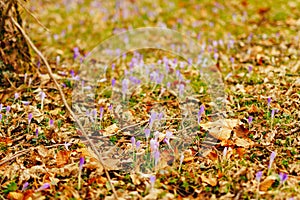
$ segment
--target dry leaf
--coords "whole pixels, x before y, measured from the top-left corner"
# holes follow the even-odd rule
[[[227,119],[223,120],[218,120],[214,122],[208,122],[204,124],[200,124],[201,127],[207,131],[209,131],[209,134],[216,138],[220,140],[227,140],[230,138],[231,134],[231,131],[241,122],[237,119]]]
[[[7,197],[9,199],[18,200],[22,200],[24,196],[22,193],[16,192],[10,192]]]
[[[264,181],[260,183],[259,187],[260,191],[266,191],[271,187],[274,182],[275,182],[276,178],[275,176],[268,176]]]
[[[243,138],[248,136],[249,130],[242,125],[238,125],[240,126],[236,126],[234,129],[234,133],[235,133],[237,137],[243,137]]]
[[[107,127],[106,127],[102,133],[103,133],[103,136],[107,136],[111,135],[115,133],[119,130],[118,126],[115,124],[113,124],[111,125]]]
[[[236,145],[236,146],[248,148],[254,145],[254,142],[247,138],[236,138],[234,141]]]
[[[211,178],[213,177],[206,178],[202,173],[201,178],[201,180],[205,183],[206,183],[214,187],[215,186],[217,185],[217,179],[215,178]]]
[[[60,152],[59,150],[56,156],[56,163],[57,167],[61,167],[67,164],[69,160],[70,152],[70,151],[61,150]]]

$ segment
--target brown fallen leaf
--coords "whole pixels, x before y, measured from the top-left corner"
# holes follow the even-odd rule
[[[236,126],[234,129],[234,133],[235,133],[237,137],[241,137],[243,138],[248,136],[249,130],[242,125],[238,125],[240,126]]]
[[[24,196],[22,193],[16,192],[10,192],[7,197],[9,199],[18,200],[22,200]]]
[[[61,167],[68,163],[70,154],[70,151],[61,150],[63,151],[58,151],[58,152],[56,156],[56,161],[57,167]]]
[[[209,134],[218,139],[222,141],[224,140],[228,140],[230,138],[232,130],[239,124],[240,124],[240,121],[237,119],[222,119],[224,120],[219,120],[212,122],[208,122],[204,124],[200,124],[200,125],[204,130],[209,131]]]
[[[105,128],[103,132],[102,131],[103,135],[104,136],[108,136],[113,134],[119,130],[118,126],[115,124],[113,124]]]
[[[210,178],[205,177],[203,174],[199,177],[201,177],[201,179],[203,182],[208,184],[214,187],[215,186],[217,185],[217,178],[208,177]]]
[[[260,183],[259,188],[260,191],[266,191],[271,187],[274,182],[275,182],[276,178],[275,176],[268,176],[265,180]]]

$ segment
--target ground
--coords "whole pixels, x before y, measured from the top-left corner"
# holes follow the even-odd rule
[[[70,105],[83,103],[84,112],[75,112],[103,157],[104,167],[97,160],[97,156],[67,109],[41,58],[32,50],[34,67],[24,74],[7,72],[8,85],[0,86],[1,111],[0,138],[0,198],[8,199],[114,199],[113,191],[105,170],[107,170],[118,197],[122,199],[300,199],[300,110],[300,63],[299,59],[300,1],[257,1],[253,0],[233,1],[134,1],[97,1],[85,0],[41,1],[22,2],[23,28],[46,58]],[[209,79],[205,79],[194,61],[173,53],[155,49],[140,49],[116,56],[110,63],[104,77],[99,74],[95,101],[88,99],[82,88],[82,81],[87,87],[90,80],[83,76],[82,63],[92,64],[90,51],[101,42],[125,31],[141,27],[163,27],[178,31],[199,45],[199,55],[209,59]],[[215,110],[216,96],[224,97],[221,106]],[[157,77],[165,70],[164,81],[160,82]],[[149,137],[144,133],[147,128],[151,128]],[[149,66],[149,71],[137,72],[131,69],[146,70]],[[211,83],[219,79],[218,88]],[[112,156],[109,151],[122,152]],[[184,104],[188,99],[193,103]],[[215,117],[215,112],[223,114]],[[80,89],[76,90],[77,82]],[[184,136],[184,140],[177,139]]]

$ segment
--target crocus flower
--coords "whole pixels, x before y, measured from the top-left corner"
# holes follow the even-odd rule
[[[148,140],[148,139],[150,136],[150,129],[148,128],[144,130],[145,136],[147,140]]]
[[[74,47],[73,50],[73,57],[74,61],[80,54],[79,49],[78,47]]]
[[[253,68],[250,64],[248,67],[248,73],[251,73],[253,69]]]
[[[183,96],[184,92],[184,84],[179,84],[179,96]]]
[[[133,148],[134,148],[136,141],[135,137],[133,135],[131,138],[131,143]]]
[[[27,182],[25,182],[22,187],[22,191],[25,191],[26,189],[29,185],[29,183]]]
[[[50,188],[50,184],[49,183],[45,183],[45,184],[41,186],[41,187],[36,190],[36,192],[44,190]]]
[[[39,130],[38,129],[37,127],[35,133],[36,133],[36,137],[38,137]]]
[[[160,156],[160,153],[158,149],[157,149],[154,154],[154,158],[155,166],[157,166]]]
[[[267,103],[269,109],[270,106],[271,100],[271,97],[268,97],[267,100],[268,105]]]
[[[270,170],[271,167],[273,163],[276,156],[276,152],[272,151],[270,158],[268,169]]]
[[[127,91],[128,93],[129,80],[127,79],[123,79],[122,84],[122,90],[123,98],[125,98]]]
[[[275,112],[277,112],[277,109],[272,109],[271,114],[271,118],[273,119],[275,115]]]
[[[150,129],[151,129],[155,120],[157,116],[157,113],[156,112],[152,112],[150,116],[149,123],[149,125]]]
[[[180,157],[180,167],[182,165],[184,158],[184,154],[182,153]]]
[[[15,93],[14,96],[14,100],[17,100],[20,96],[20,94],[19,93]]]
[[[41,104],[41,110],[43,110],[44,100],[46,96],[46,94],[42,91],[40,92]]]
[[[1,121],[3,116],[2,115],[0,112],[0,121]]]
[[[201,121],[201,117],[205,110],[204,105],[201,105],[200,107],[200,111],[199,109],[197,117],[198,119],[198,123],[202,122]]]
[[[137,141],[136,144],[136,149],[138,150],[139,149],[141,145],[141,141]]]
[[[229,147],[225,147],[223,150],[223,158],[225,158],[227,154],[228,148]]]
[[[50,119],[49,124],[50,128],[52,128],[54,124],[54,120],[52,119]]]
[[[100,120],[102,120],[103,116],[104,108],[102,107],[100,107]]]
[[[0,112],[1,112],[3,108],[3,104],[1,102],[0,104]]]
[[[111,81],[112,88],[113,87],[114,87],[116,82],[115,78],[114,77]]]
[[[6,112],[9,113],[11,108],[12,107],[8,106],[6,108]]]
[[[263,172],[262,171],[258,171],[256,174],[256,178],[257,182],[260,182],[261,178],[263,174]]]
[[[252,122],[253,120],[253,117],[251,116],[248,117],[248,121],[249,127]]]
[[[167,140],[165,140],[168,145],[170,146],[170,142],[169,144],[170,139],[172,136],[172,132],[170,131],[166,131],[165,139]]]
[[[30,124],[33,117],[33,115],[34,114],[30,113],[28,115],[28,124]]]
[[[71,146],[71,144],[66,142],[65,141],[64,146],[67,151],[69,151],[69,148],[67,147]]]
[[[156,140],[152,138],[150,141],[150,147],[152,152],[154,152],[157,148],[157,144]]]
[[[84,161],[84,157],[80,157],[79,164],[79,170],[81,171],[83,167]]]
[[[289,174],[280,172],[279,175],[281,185],[282,184],[288,179],[288,175]]]
[[[153,188],[156,180],[156,176],[152,175],[151,177],[150,175],[150,183],[152,188]]]

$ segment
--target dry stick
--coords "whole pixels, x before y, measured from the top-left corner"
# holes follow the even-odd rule
[[[30,14],[28,15],[30,15],[34,18],[36,22],[48,32],[50,33],[50,30],[42,24],[36,16],[30,11],[29,10],[20,0],[17,0],[19,4],[23,7],[26,12]]]
[[[94,151],[98,158],[100,163],[102,166],[104,170],[109,182],[114,195],[115,199],[118,199],[118,197],[115,189],[113,184],[112,183],[110,176],[102,160],[101,156],[97,150],[94,144],[90,139],[84,129],[80,122],[68,104],[65,98],[65,96],[62,90],[57,81],[53,75],[51,68],[49,65],[48,61],[46,59],[43,55],[37,48],[33,43],[29,37],[25,32],[21,26],[11,17],[11,20],[20,31],[34,51],[35,51],[42,60],[46,66],[48,74],[55,84],[57,88],[58,89],[63,102],[65,106],[78,125],[83,135],[91,146],[92,150]]]

